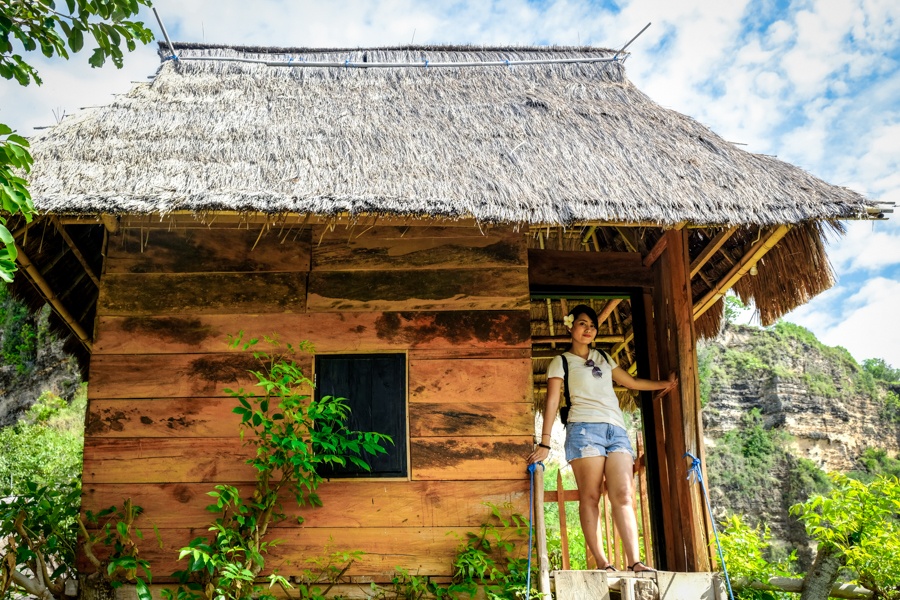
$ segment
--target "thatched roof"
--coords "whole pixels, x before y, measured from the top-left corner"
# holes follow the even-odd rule
[[[294,61],[449,62],[612,57],[612,51],[593,48],[510,48],[432,47],[336,50],[241,48],[179,44],[180,61],[166,60],[151,83],[138,85],[108,106],[84,110],[34,139],[35,166],[30,179],[36,207],[59,214],[138,214],[222,210],[329,215],[384,214],[476,219],[483,222],[562,224],[599,222],[758,225],[865,216],[870,202],[856,192],[826,183],[788,163],[737,148],[691,118],[654,103],[627,80],[622,62],[434,68],[277,67],[222,61],[190,62],[189,57],[208,56]]]

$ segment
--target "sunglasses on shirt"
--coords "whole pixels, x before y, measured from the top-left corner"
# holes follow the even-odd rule
[[[600,367],[596,365],[592,359],[588,359],[585,363],[585,367],[592,367],[592,375],[596,378],[602,378],[602,371]]]

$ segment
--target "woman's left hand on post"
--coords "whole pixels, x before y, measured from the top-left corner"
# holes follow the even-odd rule
[[[536,446],[533,452],[529,455],[528,459],[528,464],[532,464],[538,462],[542,462],[548,458],[550,450],[546,448],[540,446]]]

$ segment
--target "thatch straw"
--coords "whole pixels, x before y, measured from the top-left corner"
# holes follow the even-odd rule
[[[107,106],[85,111],[44,132],[34,143],[35,166],[31,175],[32,194],[39,209],[59,213],[165,213],[175,210],[231,210],[269,213],[382,214],[453,218],[472,217],[480,221],[543,224],[610,221],[643,223],[768,224],[863,216],[870,202],[855,192],[828,184],[787,163],[738,149],[690,118],[655,104],[626,80],[622,63],[566,64],[471,68],[289,69],[237,63],[165,61],[152,83],[139,85]],[[177,45],[180,55],[307,60],[399,62],[414,61],[457,62],[612,56],[610,50],[577,48],[504,48],[442,47],[336,50],[250,49]]]
[[[744,276],[733,288],[743,302],[753,301],[759,313],[760,323],[764,326],[770,325],[787,312],[807,302],[817,295],[833,286],[835,282],[833,271],[825,251],[824,242],[827,233],[844,234],[843,225],[835,222],[808,222],[794,228],[758,263],[756,276]]]

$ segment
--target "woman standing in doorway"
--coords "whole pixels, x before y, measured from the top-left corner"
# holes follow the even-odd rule
[[[622,541],[628,570],[637,572],[653,570],[640,561],[637,526],[633,505],[633,470],[634,454],[625,427],[624,417],[613,387],[613,382],[633,390],[648,391],[668,391],[677,384],[674,373],[665,381],[635,378],[617,365],[606,353],[590,348],[598,332],[597,314],[590,306],[578,305],[572,309],[564,321],[571,334],[571,346],[564,354],[554,358],[548,369],[548,388],[541,441],[528,458],[529,464],[544,460],[549,456],[552,426],[559,406],[565,373],[562,360],[567,361],[570,403],[565,448],[566,458],[572,467],[579,492],[579,511],[585,540],[600,569],[615,570],[601,548],[598,537],[599,504],[604,478],[616,528]]]

